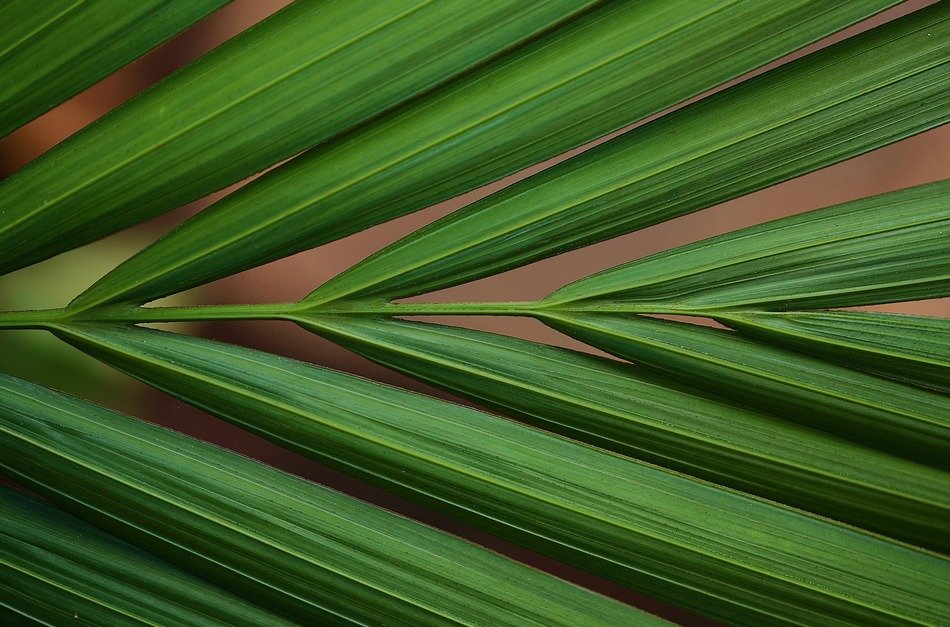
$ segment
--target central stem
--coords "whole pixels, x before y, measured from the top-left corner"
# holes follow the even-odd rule
[[[285,318],[296,307],[300,307],[295,303],[276,303],[274,304],[208,305],[175,307],[146,307],[105,309],[96,311],[84,312],[80,322],[104,322],[127,323],[211,321],[216,320],[277,320]]]
[[[428,316],[432,315],[513,316],[544,317],[546,313],[569,313],[679,314],[696,315],[696,313],[634,303],[590,305],[582,303],[549,305],[543,302],[527,301],[496,302],[396,303],[376,301],[358,301],[354,302],[313,307],[297,303],[184,306],[180,307],[115,307],[91,311],[84,311],[77,315],[67,309],[0,312],[0,328],[41,329],[61,325],[91,323],[108,323],[123,324],[225,320],[289,320],[327,316]]]
[[[377,301],[363,302],[358,301],[337,306],[332,305],[298,312],[302,315],[364,315],[389,316],[459,315],[520,316],[532,315],[541,311],[543,307],[542,303],[531,301],[492,302],[403,303],[375,302]]]
[[[42,329],[58,322],[62,319],[62,310],[57,309],[41,310],[5,311],[0,312],[0,329]]]

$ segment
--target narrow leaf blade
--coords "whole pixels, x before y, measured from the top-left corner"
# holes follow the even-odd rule
[[[495,334],[437,325],[364,317],[333,318],[316,316],[299,318],[297,323],[381,364],[554,431],[591,444],[926,547],[950,552],[950,474],[813,430],[716,400],[627,364]]]
[[[313,303],[354,298],[394,298],[419,294],[467,282],[668,220],[855,156],[946,122],[950,117],[950,102],[943,95],[950,87],[950,5],[941,3],[847,40],[683,108],[447,216],[401,240],[324,284],[304,300]]]
[[[598,348],[662,372],[686,383],[810,426],[945,469],[950,467],[950,398],[765,345],[726,331],[689,324],[640,317],[569,313],[565,314],[545,314],[542,319],[551,326]]]
[[[0,229],[0,273],[23,267],[139,222],[224,187],[370,119],[587,8],[589,1],[558,0],[538,4],[507,0],[473,5],[466,0],[396,0],[373,3],[337,2],[297,2],[241,34],[83,130],[0,183],[0,205],[5,213]]]
[[[656,254],[579,280],[551,294],[546,301],[557,307],[602,304],[614,307],[630,304],[654,311],[704,315],[710,310],[733,309],[777,310],[837,307],[925,299],[950,295],[950,246],[946,246],[950,223],[950,180],[850,202],[774,221]]]
[[[132,375],[282,445],[564,561],[684,607],[731,622],[753,622],[762,618],[818,622],[829,619],[876,622],[895,616],[927,616],[945,609],[933,600],[946,596],[950,561],[798,512],[462,407],[261,352],[194,338],[141,329],[103,329],[91,326],[59,328],[60,337]]]
[[[902,381],[910,384],[933,388],[945,394],[950,394],[950,322],[946,319],[904,315],[842,311],[773,313],[742,310],[716,317],[719,321],[741,332],[766,342]]]
[[[49,624],[80,622],[88,624],[128,625],[154,624],[195,625],[291,625],[279,617],[118,539],[60,510],[0,486],[0,619],[4,608],[18,616]]]
[[[0,375],[0,470],[63,507],[117,535],[296,622],[315,625],[329,622],[382,623],[593,624],[612,625],[653,621],[650,616],[511,561],[459,539],[218,448],[20,380]]]
[[[190,220],[111,273],[75,301],[76,309],[112,302],[143,302],[192,287],[350,234],[451,197],[552,156],[670,106],[806,44],[894,3],[888,0],[858,3],[797,0],[778,3],[738,3],[729,1],[655,0],[607,3],[565,27],[438,90],[392,116],[318,148],[245,187]]]
[[[5,0],[0,6],[0,68],[0,138],[35,118],[171,37],[225,4],[229,0],[196,0],[183,3],[172,3],[162,0],[141,0],[120,5],[104,0],[83,1],[37,2],[33,0]]]

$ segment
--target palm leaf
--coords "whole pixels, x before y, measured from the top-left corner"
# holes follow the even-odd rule
[[[593,346],[663,372],[676,378],[801,423],[918,460],[947,468],[950,460],[950,398],[865,374],[808,357],[770,347],[725,331],[676,322],[633,316],[570,313],[545,315],[546,323]]]
[[[654,621],[651,617],[517,564],[455,538],[226,451],[11,377],[0,375],[0,469],[69,510],[122,537],[295,621],[434,623],[473,621],[489,624],[576,624],[580,621],[609,625]]]
[[[0,620],[9,625],[25,620],[48,624],[60,624],[80,620],[85,623],[117,625],[165,624],[186,625],[290,625],[286,621],[165,562],[49,505],[0,487]]]
[[[32,0],[5,0],[0,6],[0,60],[3,70],[0,74],[0,137],[33,119],[171,37],[224,4],[228,0],[198,0],[176,4],[155,0],[142,0],[122,6],[104,0],[57,2],[36,2]]]
[[[74,302],[76,309],[120,301],[143,302],[197,285],[324,243],[459,194],[663,109],[841,27],[890,3],[877,0],[867,3],[800,1],[777,3],[739,3],[723,0],[703,3],[701,12],[692,0],[607,3],[565,27],[450,84],[384,120],[328,143],[222,200],[112,272]],[[929,114],[923,113],[897,131],[895,137],[909,133]],[[939,89],[939,79],[928,88]]]
[[[743,81],[745,73],[889,7],[895,0],[758,2],[670,0],[316,2],[299,0],[64,141],[0,184],[0,274],[70,250],[262,172],[110,272],[63,309],[0,311],[0,329],[45,329],[97,359],[279,445],[571,567],[574,579],[619,596],[638,592],[730,624],[950,624],[949,360],[946,320],[826,309],[948,296],[948,180],[810,212],[632,261],[575,282],[536,302],[401,302],[396,299],[465,283],[711,206],[933,128],[950,119],[950,4],[937,3]],[[527,624],[614,625],[658,622],[656,618],[436,530],[244,458],[40,386],[0,374],[0,471],[78,518],[0,489],[0,620],[190,623]],[[141,2],[118,10],[107,0],[35,4],[12,0],[0,7],[9,24],[0,37],[0,129],[14,129],[222,4]],[[141,304],[334,240],[468,191],[573,148],[583,152],[411,234],[294,302],[166,307]],[[498,416],[256,350],[132,326],[138,323],[262,319],[291,321],[372,360],[506,414]],[[434,314],[532,317],[632,364],[489,333],[395,318]],[[690,104],[682,102],[734,79],[738,82]],[[705,317],[732,329],[698,326]],[[17,347],[10,359],[37,358]]]
[[[950,296],[950,250],[945,243],[950,222],[950,180],[947,180],[809,212],[684,246],[601,272],[557,290],[545,300],[557,308],[604,304],[613,310],[635,305],[641,311],[717,316],[722,310],[737,309],[767,310],[850,306]]]
[[[62,338],[126,372],[281,445],[436,508],[506,538],[658,597],[727,621],[790,620],[831,615],[872,622],[880,611],[908,617],[931,605],[939,577],[950,574],[950,562],[791,510],[616,456],[461,407],[257,351],[157,331],[76,327],[57,331]],[[895,587],[894,568],[910,573]],[[842,581],[841,568],[861,575]],[[799,538],[822,538],[821,544],[803,543]]]
[[[7,212],[0,228],[0,245],[5,251],[0,271],[10,271],[102,237],[228,185],[373,117],[583,10],[590,3],[565,0],[541,3],[501,0],[472,7],[466,0],[393,0],[381,4],[297,2],[230,41],[66,141],[0,184],[0,203]]]
[[[762,340],[909,383],[931,387],[945,394],[950,393],[950,323],[946,319],[876,313],[844,312],[798,312],[778,313],[754,312],[729,312],[716,318],[742,332]]]
[[[573,438],[669,468],[938,550],[948,548],[950,495],[946,473],[778,419],[729,404],[718,398],[698,396],[695,389],[677,387],[668,379],[651,376],[648,372],[609,360],[494,334],[435,325],[363,317],[355,318],[298,317],[299,324],[384,365]]]
[[[933,37],[950,37],[950,5],[942,3],[843,42],[679,110],[450,215],[391,246],[321,286],[307,299],[314,303],[337,299],[404,297],[460,284],[695,211],[878,147],[948,121],[950,105],[940,94],[950,88],[950,49],[933,45]]]

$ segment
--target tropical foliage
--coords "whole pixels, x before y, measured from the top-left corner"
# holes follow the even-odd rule
[[[0,330],[40,329],[125,373],[254,434],[481,530],[691,612],[729,623],[950,623],[950,324],[946,319],[842,309],[950,296],[950,181],[937,182],[780,219],[638,259],[571,283],[538,301],[438,302],[407,298],[470,282],[709,207],[939,126],[950,118],[950,5],[938,2],[678,108],[460,209],[379,251],[295,302],[153,307],[147,303],[340,238],[461,194],[663,111],[897,4],[893,0],[748,2],[547,0],[332,2],[298,0],[105,116],[0,182],[0,272],[12,274],[267,170],[124,261],[61,308],[0,312]],[[96,624],[647,624],[663,620],[438,530],[219,448],[22,379],[0,373],[0,472],[39,498],[0,488],[0,620],[59,623],[77,619]],[[225,4],[224,0],[50,3],[10,0],[1,4],[0,135],[12,131]],[[141,326],[156,321],[287,320],[375,361],[487,408],[463,406],[257,350]],[[405,318],[430,315],[530,316],[619,360],[482,331]]]

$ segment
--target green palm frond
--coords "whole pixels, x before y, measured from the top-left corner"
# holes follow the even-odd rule
[[[565,285],[540,300],[469,302],[402,300],[493,275],[710,207],[943,125],[950,117],[950,5],[938,2],[744,80],[746,74],[898,3],[893,0],[746,2],[548,0],[394,0],[383,2],[297,0],[90,125],[0,182],[0,273],[10,273],[95,241],[262,172],[110,270],[61,309],[0,311],[0,330],[39,329],[128,375],[253,434],[433,512],[622,588],[728,624],[950,624],[950,324],[943,318],[841,309],[950,296],[950,181],[938,181],[775,220],[626,262]],[[49,503],[0,487],[0,622],[114,624],[336,624],[615,625],[664,623],[663,619],[550,574],[443,531],[206,443],[22,379],[0,373],[0,473]],[[10,1],[0,8],[0,133],[8,134],[222,6],[225,2]],[[624,132],[424,226],[310,290],[299,302],[188,306],[144,305],[341,238],[472,190],[623,128]],[[139,326],[148,322],[282,319],[385,366],[499,413],[472,408],[263,351]],[[603,357],[499,334],[403,318],[431,316],[527,316],[615,357]]]
[[[4,26],[0,36],[0,123],[0,138],[35,118],[179,32],[226,3],[229,0],[196,0],[176,6],[161,0],[142,0],[116,11],[116,6],[108,2],[63,1],[38,3],[31,0],[6,0],[0,11]]]
[[[743,312],[718,315],[719,320],[740,331],[793,350],[819,356],[848,366],[878,374],[910,384],[931,387],[945,394],[950,393],[950,345],[945,341],[950,335],[950,323],[947,319],[904,315],[844,311],[768,312]]]
[[[111,625],[171,624],[182,625],[229,624],[233,625],[290,624],[282,618],[213,585],[56,508],[0,486],[0,620],[7,624],[28,620],[49,624],[72,622],[77,619]]]
[[[895,537],[925,546],[945,543],[950,493],[942,471],[808,428],[710,396],[700,396],[695,388],[674,385],[673,380],[609,360],[494,334],[436,325],[361,317],[357,319],[302,319],[301,324],[379,363],[578,440]]]
[[[726,616],[741,611],[765,618],[829,614],[851,615],[856,620],[871,620],[863,605],[910,615],[921,610],[900,606],[906,590],[885,598],[892,583],[884,568],[894,547],[840,527],[836,535],[828,523],[549,435],[472,410],[257,351],[149,330],[106,329],[98,330],[73,329],[61,336],[109,363],[210,412],[291,449],[345,471],[553,557],[690,608]],[[905,554],[899,559],[914,571],[938,576],[946,565],[938,557]],[[826,541],[811,554],[801,545],[795,560],[786,554],[788,544],[797,535],[826,537]],[[847,563],[861,571],[861,583],[840,580],[833,565]],[[946,514],[950,495],[932,495],[931,510],[921,515]],[[813,583],[803,587],[798,579],[807,571]],[[774,597],[785,598],[784,610],[772,606]],[[714,551],[704,541],[712,536],[720,539]],[[749,529],[748,520],[757,520],[758,529]],[[909,588],[925,587],[923,579]],[[740,581],[747,592],[734,590]]]
[[[0,460],[4,472],[89,520],[290,619],[302,621],[339,617],[382,624],[391,616],[402,622],[419,621],[432,623],[474,619],[485,624],[576,624],[579,617],[608,626],[626,620],[653,622],[650,617],[497,556],[448,535],[214,447],[91,404],[13,378],[3,376],[0,433],[5,451],[15,449],[18,456]]]

